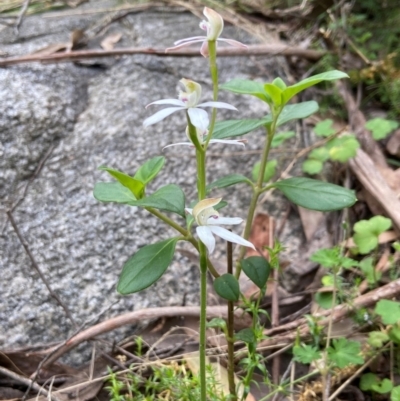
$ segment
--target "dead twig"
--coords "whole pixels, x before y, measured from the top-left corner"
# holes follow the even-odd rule
[[[55,395],[48,391],[43,387],[40,386],[32,380],[0,366],[0,373],[26,386],[30,389],[32,389],[38,392],[43,394],[53,401],[60,401]]]
[[[181,50],[169,53],[165,53],[165,49],[143,48],[126,48],[124,49],[100,50],[101,49],[91,50],[87,50],[71,51],[67,53],[58,53],[47,55],[33,54],[17,57],[4,58],[0,60],[0,67],[2,67],[24,63],[37,62],[49,63],[68,62],[79,60],[95,58],[110,57],[129,55],[144,54],[166,57],[201,57],[200,53],[198,49]],[[280,44],[273,44],[271,45],[256,45],[250,46],[246,49],[230,48],[222,48],[218,49],[218,56],[222,57],[243,56],[259,55],[282,56],[297,56],[312,60],[318,60],[325,54],[317,51],[298,48]]]
[[[132,312],[115,317],[100,323],[85,330],[75,335],[69,339],[60,347],[56,350],[52,349],[48,350],[51,355],[42,365],[42,367],[51,365],[60,357],[78,345],[85,341],[92,339],[97,336],[135,322],[163,317],[185,316],[192,317],[198,317],[200,314],[200,307],[196,306],[188,307],[169,307],[151,308]],[[210,306],[207,310],[207,318],[220,317],[226,317],[226,308],[221,306]],[[237,319],[243,319],[243,310],[237,309],[235,313]]]
[[[28,245],[22,235],[15,221],[12,211],[8,210],[6,213],[11,224],[19,240],[30,260],[33,267],[36,271],[42,281],[45,285],[50,294],[62,308],[67,316],[76,328],[77,325],[69,310],[58,295],[58,294],[53,291],[48,281],[42,272],[33,255]]]

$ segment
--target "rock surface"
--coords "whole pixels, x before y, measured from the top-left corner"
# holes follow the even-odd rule
[[[138,55],[100,60],[94,66],[68,63],[45,65],[34,63],[0,69],[0,97],[3,103],[0,118],[0,192],[3,210],[0,216],[0,271],[0,347],[10,347],[64,340],[75,329],[39,278],[4,212],[22,196],[25,186],[30,183],[25,196],[13,213],[19,229],[50,285],[68,307],[79,325],[105,310],[100,319],[135,309],[166,305],[198,304],[198,274],[196,265],[178,254],[164,276],[153,287],[123,298],[116,293],[116,285],[123,263],[142,246],[170,236],[174,233],[143,210],[126,206],[99,203],[93,198],[92,191],[96,181],[112,181],[105,173],[96,169],[102,164],[133,174],[147,158],[162,154],[166,156],[166,166],[151,186],[153,190],[166,183],[175,183],[182,187],[189,202],[195,198],[195,168],[193,151],[188,148],[173,148],[162,151],[163,146],[184,140],[185,121],[182,113],[175,113],[160,123],[146,129],[142,127],[143,120],[157,110],[157,106],[146,110],[144,106],[154,100],[177,97],[178,81],[184,76],[202,83],[204,100],[211,99],[211,81],[208,74],[207,60],[203,58],[180,58]],[[174,13],[163,10],[132,14],[109,25],[106,33],[89,43],[93,48],[102,37],[115,32],[122,33],[122,38],[117,47],[141,46],[168,47],[177,39],[200,34],[198,18],[188,13]],[[53,43],[66,42],[73,28],[87,29],[103,18],[105,14],[84,14],[67,17],[33,16],[25,18],[18,38],[11,27],[1,28],[0,49],[12,55],[25,54]],[[249,174],[257,156],[252,150],[257,150],[264,133],[257,132],[250,135],[246,149],[214,146],[209,157],[209,181],[214,180],[229,171]],[[219,59],[220,81],[225,82],[236,77],[266,80],[271,80],[279,75],[285,79],[284,61],[277,58],[236,57]],[[267,111],[258,99],[221,93],[220,100],[234,104],[240,112],[223,111],[218,118],[258,117]],[[242,216],[249,199],[246,189],[239,185],[236,190],[218,191],[230,202],[225,214]],[[226,27],[223,34],[250,44],[254,40],[233,27]],[[118,2],[91,1],[79,10],[116,6]],[[279,215],[288,205],[280,201],[271,206],[269,211]],[[293,227],[300,228],[297,221],[285,229],[282,240],[292,238]],[[38,175],[33,174],[47,153],[51,152]],[[73,356],[75,363],[87,358],[87,353]],[[289,248],[298,249],[299,239],[288,243]],[[120,336],[132,331],[132,326],[118,332]],[[225,249],[219,241],[217,256]]]

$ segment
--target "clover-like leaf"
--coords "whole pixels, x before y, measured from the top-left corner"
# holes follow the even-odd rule
[[[271,145],[272,148],[276,148],[282,145],[284,142],[285,141],[293,137],[295,137],[296,134],[295,131],[282,131],[284,132],[279,132],[275,134],[272,140]]]
[[[329,119],[324,119],[326,120],[321,121],[315,125],[314,130],[313,130],[317,136],[324,137],[328,137],[333,134],[335,133],[335,129],[333,127],[333,120]]]
[[[305,345],[307,344],[303,344],[299,345],[294,345],[293,350],[294,360],[304,364],[309,364],[320,359],[321,357],[321,353],[315,346]]]
[[[359,250],[360,254],[366,254],[375,249],[378,244],[379,236],[381,234],[390,228],[392,224],[391,220],[382,216],[375,216],[368,220],[360,220],[354,225],[354,229],[355,233],[353,239]]]
[[[365,124],[365,127],[372,132],[372,135],[375,140],[378,140],[386,138],[389,134],[399,126],[398,122],[393,120],[389,120],[382,118],[378,117],[370,120]]]
[[[377,302],[375,309],[375,313],[381,317],[383,323],[387,325],[391,324],[395,324],[400,322],[400,302],[382,299]]]

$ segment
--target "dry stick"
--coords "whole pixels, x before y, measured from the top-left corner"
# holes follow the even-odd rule
[[[30,3],[30,0],[25,0],[20,13],[17,20],[15,27],[16,32],[18,35],[20,25],[21,25],[23,18]]]
[[[381,299],[389,299],[400,295],[400,279],[398,279],[386,285],[369,292],[356,298],[351,305],[343,304],[339,305],[332,309],[330,309],[320,313],[314,314],[315,317],[324,317],[332,315],[333,322],[338,321],[345,317],[348,313],[361,308],[373,305]],[[275,336],[260,343],[260,346],[264,346],[271,345],[282,342],[283,343],[294,340],[297,334],[297,329],[300,329],[300,335],[304,335],[308,334],[308,328],[306,319],[302,318],[290,323],[279,326],[279,327],[265,330],[264,333],[267,336]],[[321,325],[327,325],[330,319],[325,319],[318,322]],[[288,334],[287,331],[293,331]],[[282,334],[277,334],[277,333],[285,332]]]
[[[32,380],[0,366],[0,373],[24,385],[29,388],[42,393],[54,401],[61,401],[53,394],[52,394],[42,387],[40,386]]]
[[[33,54],[17,57],[8,58],[0,60],[0,67],[24,63],[35,62],[55,63],[60,62],[64,62],[103,57],[111,57],[127,55],[144,54],[166,57],[200,57],[199,49],[187,50],[181,50],[168,53],[165,53],[165,49],[143,48],[121,48],[123,49],[101,50],[85,50],[73,51],[66,53],[58,53],[47,55]],[[228,48],[222,48],[218,49],[218,56],[223,57],[260,55],[293,56],[297,56],[312,60],[318,60],[325,54],[317,51],[298,48],[280,44],[274,44],[272,45],[254,45],[250,46],[246,49]]]
[[[171,307],[151,308],[132,312],[115,317],[100,323],[85,330],[70,338],[60,347],[54,352],[54,348],[48,350],[46,351],[53,354],[44,362],[43,367],[48,366],[55,362],[56,360],[67,352],[83,342],[105,333],[126,325],[134,323],[138,321],[163,317],[170,317],[181,316],[198,317],[200,313],[200,306],[176,307]],[[220,317],[226,317],[226,308],[222,306],[211,306],[207,308],[207,318]],[[235,314],[237,319],[243,318],[243,311],[236,309]]]
[[[14,219],[12,212],[9,209],[6,213],[11,224],[20,242],[24,248],[30,260],[32,265],[45,285],[50,294],[57,302],[63,309],[67,317],[68,317],[75,327],[77,327],[77,324],[73,318],[68,308],[62,301],[58,295],[52,290],[49,283],[44,275],[40,269],[32,253],[31,252],[29,247],[22,235]]]

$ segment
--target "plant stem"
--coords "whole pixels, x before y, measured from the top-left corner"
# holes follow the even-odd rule
[[[234,372],[234,304],[232,301],[228,301],[227,305],[228,307],[227,332],[228,331],[227,341],[228,349],[228,378],[230,397],[231,395],[230,401],[237,401],[237,397],[236,390]],[[233,272],[233,251],[231,242],[227,242],[227,273],[232,274]]]
[[[266,143],[261,157],[260,166],[259,172],[257,180],[256,185],[253,190],[253,195],[251,199],[243,237],[247,240],[249,239],[253,220],[257,204],[259,197],[263,191],[263,179],[264,175],[265,167],[267,163],[269,154],[271,147],[272,140],[274,136],[276,128],[276,123],[280,112],[275,116],[271,125],[266,125]],[[241,268],[240,261],[244,258],[246,251],[246,247],[241,247],[241,249],[237,260],[236,271],[235,277],[238,279],[241,273]]]
[[[206,372],[206,319],[207,297],[207,263],[206,248],[204,244],[199,241],[200,261],[200,322],[199,345],[199,354],[200,376],[200,401],[207,401]]]

